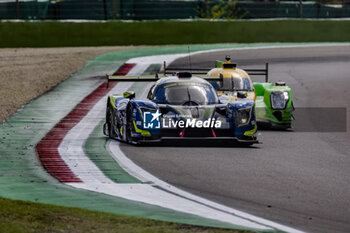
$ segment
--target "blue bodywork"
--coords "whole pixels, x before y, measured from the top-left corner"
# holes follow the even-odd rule
[[[117,139],[134,143],[158,141],[165,139],[226,139],[250,144],[257,143],[256,136],[255,104],[253,100],[245,99],[230,101],[217,96],[215,90],[207,81],[200,78],[196,78],[180,79],[176,77],[170,78],[163,78],[156,83],[151,89],[147,99],[125,98],[119,95],[110,96],[107,106],[106,124],[109,123],[109,127],[113,127],[113,131],[105,129],[106,134],[113,134],[112,137]],[[188,104],[174,104],[174,102],[169,102],[169,93],[164,92],[164,88],[176,86],[185,94],[180,94],[175,98],[182,98],[186,99],[186,93],[188,93]],[[151,124],[147,124],[145,116],[153,116]],[[195,100],[198,104],[192,105]],[[182,91],[182,87],[187,88]],[[159,92],[162,96],[157,95]],[[201,97],[198,93],[202,93]],[[203,98],[203,103],[197,101],[202,101]]]

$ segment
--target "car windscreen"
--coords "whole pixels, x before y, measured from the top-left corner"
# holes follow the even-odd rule
[[[253,85],[250,79],[248,78],[240,78],[234,77],[236,78],[224,78],[222,86],[218,89],[226,90],[230,90],[245,91],[252,91],[253,89]]]
[[[192,83],[175,83],[171,84],[167,84],[162,87],[164,88],[159,88],[155,94],[153,100],[158,103],[161,104],[184,105],[207,105],[214,104],[218,103],[218,99],[215,91],[212,86],[204,84]]]

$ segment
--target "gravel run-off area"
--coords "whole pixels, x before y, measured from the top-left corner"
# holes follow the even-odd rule
[[[124,47],[116,46],[111,47],[89,47],[57,48],[29,48],[7,49],[0,49],[0,123],[14,113],[18,109],[35,98],[43,94],[81,68],[85,63],[88,60],[105,53],[131,49],[141,48],[142,47],[128,46]]]

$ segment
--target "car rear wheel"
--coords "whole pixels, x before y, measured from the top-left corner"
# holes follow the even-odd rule
[[[132,107],[130,104],[127,108],[126,117],[126,126],[125,130],[126,136],[126,141],[131,144],[136,144],[136,140],[135,142],[132,138],[132,133],[134,130],[134,128],[132,118]]]
[[[116,136],[112,119],[113,115],[112,112],[112,107],[108,103],[106,114],[106,119],[108,131],[108,136],[111,138],[115,138]]]

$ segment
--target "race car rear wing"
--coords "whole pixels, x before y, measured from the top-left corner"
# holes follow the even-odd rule
[[[166,67],[166,63],[164,61],[163,68],[163,73],[164,75],[169,74],[173,74],[179,72],[191,72],[192,74],[205,75],[212,69],[210,68],[182,68],[170,67]],[[250,75],[259,75],[265,76],[265,82],[268,82],[269,68],[269,63],[265,63],[265,69],[242,69],[245,71]]]
[[[120,76],[106,75],[107,87],[108,89],[109,85],[109,82],[155,82],[162,78],[167,77],[165,74],[164,76],[157,73],[154,77],[154,75],[152,76],[147,75],[145,76]],[[219,77],[199,76],[195,76],[201,78],[202,78],[208,81],[220,81],[223,79]],[[193,75],[189,72],[177,72],[176,76],[177,75],[180,78],[189,78]]]
[[[157,74],[154,76],[120,76],[106,75],[107,87],[108,89],[109,85],[109,82],[154,82],[158,81],[161,77],[157,76],[159,75]]]
[[[207,72],[211,70],[207,68],[177,68],[169,67],[171,68],[166,67],[166,63],[164,60],[163,66],[163,70],[162,74],[158,73],[154,75],[136,76],[120,76],[106,75],[107,89],[109,86],[109,82],[155,82],[162,78],[168,76],[166,74],[177,75],[181,78],[189,78],[188,74],[193,74],[208,81],[222,81],[222,78],[215,76],[206,76]],[[268,82],[268,75],[269,65],[267,62],[265,65],[265,69],[244,69],[250,75],[265,75],[265,82]],[[237,66],[232,63],[228,65]],[[183,77],[182,76],[183,73]]]

